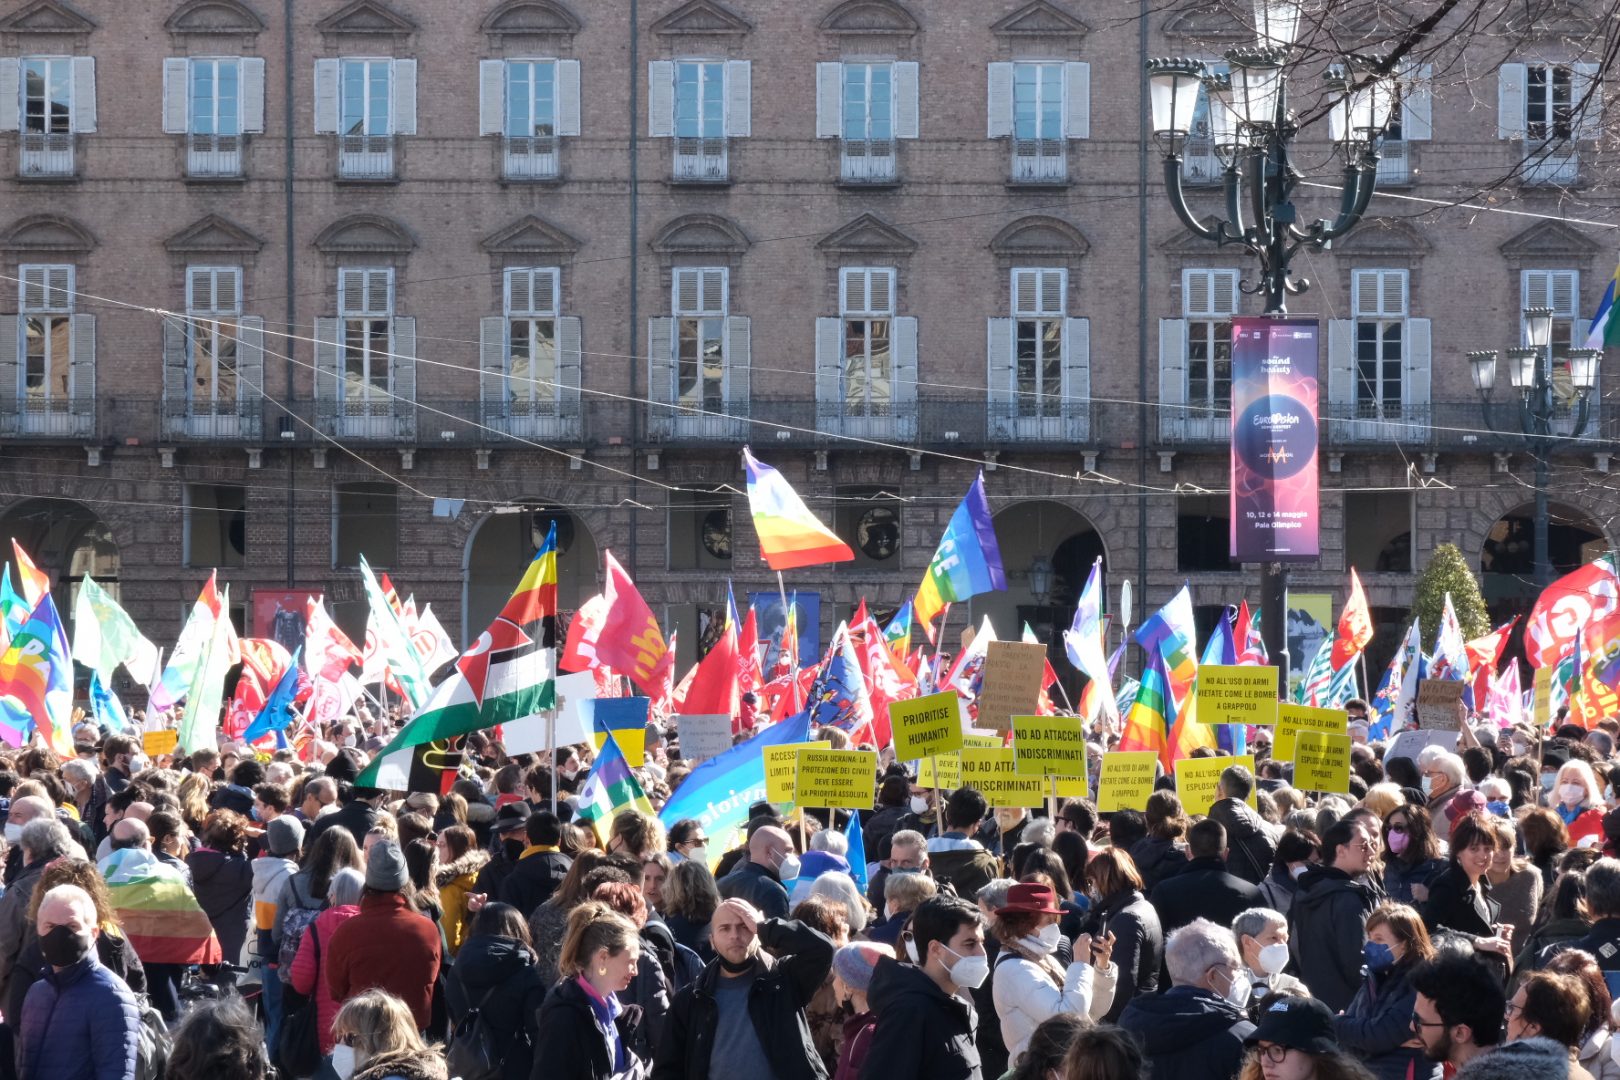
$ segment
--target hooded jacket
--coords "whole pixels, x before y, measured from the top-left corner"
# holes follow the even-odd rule
[[[1000,866],[998,859],[978,841],[959,836],[943,836],[928,840],[927,851],[931,872],[937,883],[950,885],[958,897],[976,902],[977,892],[998,875]]]
[[[402,1051],[380,1054],[356,1068],[351,1080],[447,1080],[447,1069],[442,1053],[435,1049],[425,1054]]]
[[[192,879],[194,895],[207,916],[219,941],[225,962],[235,964],[240,962],[252,908],[254,875],[252,864],[245,854],[223,852],[204,847],[193,852],[186,860]]]
[[[1455,1074],[1454,1080],[1571,1080],[1569,1049],[1551,1039],[1538,1037],[1508,1042],[1474,1057]]]
[[[1228,864],[1216,855],[1192,859],[1176,874],[1166,878],[1150,894],[1151,902],[1158,913],[1162,929],[1166,934],[1201,917],[1228,927],[1239,913],[1262,904],[1262,895],[1255,885],[1228,872]]]
[[[761,1046],[770,1061],[775,1080],[826,1080],[825,1067],[816,1051],[804,1010],[828,977],[835,949],[829,938],[795,920],[766,919],[758,925],[758,942],[762,950],[758,957],[759,968],[748,996],[748,1010]],[[707,965],[702,975],[675,995],[658,1048],[651,1080],[708,1080],[719,1016],[714,987],[722,976],[718,958]],[[714,1080],[751,1080],[739,1077],[718,1077]]]
[[[295,861],[267,854],[252,861],[252,887],[251,894],[255,941],[254,952],[268,963],[275,964],[276,954],[273,941],[280,901],[285,884],[298,869]]]
[[[470,1011],[477,1008],[498,1040],[496,1050],[502,1056],[502,1080],[528,1080],[534,1065],[534,1047],[539,1046],[540,1012],[548,993],[536,966],[534,954],[524,945],[510,938],[479,935],[466,939],[447,975],[446,996],[452,1024],[459,1024]],[[548,1055],[554,1047],[547,1043]]]
[[[1232,874],[1256,886],[1266,879],[1275,857],[1276,844],[1285,829],[1266,821],[1245,801],[1231,798],[1216,800],[1207,816],[1222,824],[1226,831],[1229,850],[1227,870]]]
[[[949,995],[921,969],[884,956],[875,967],[868,994],[869,1006],[878,1019],[860,1076],[861,1080],[981,1080],[980,1060],[973,1035],[978,1020],[972,1005],[960,995]]]
[[[17,1028],[19,1073],[26,1080],[122,1080],[135,1076],[140,1024],[137,1002],[125,983],[105,967],[93,953],[61,971],[48,971],[29,989]]]
[[[1179,872],[1188,863],[1189,859],[1185,843],[1181,840],[1149,836],[1145,836],[1132,845],[1128,852],[1144,882],[1144,889],[1150,893],[1165,879]]]
[[[501,901],[514,907],[526,917],[549,899],[560,886],[572,864],[571,858],[556,849],[530,846],[524,852],[509,875],[502,882],[499,895]]]
[[[1362,951],[1365,940],[1364,918],[1383,898],[1380,890],[1330,866],[1314,866],[1300,877],[1301,888],[1290,914],[1292,922],[1290,944],[1302,979],[1312,990],[1313,995],[1337,1012],[1349,1005],[1361,983]]]
[[[1152,1080],[1230,1080],[1240,1072],[1244,1054],[1243,1041],[1256,1030],[1244,1011],[1208,991],[1190,986],[1175,986],[1164,994],[1141,996],[1131,1001],[1120,1017],[1119,1025],[1136,1037],[1151,1071]]]
[[[1417,992],[1407,984],[1413,965],[1399,964],[1381,974],[1369,973],[1346,1010],[1334,1018],[1335,1032],[1342,1048],[1359,1059],[1381,1080],[1439,1080],[1441,1069],[1439,1064],[1427,1060],[1423,1050],[1404,1046],[1411,1038],[1411,1022]]]
[[[457,955],[466,935],[469,920],[466,899],[473,892],[477,874],[490,857],[485,851],[475,849],[439,869],[435,879],[442,909],[441,925],[445,935],[448,955],[452,957]]]

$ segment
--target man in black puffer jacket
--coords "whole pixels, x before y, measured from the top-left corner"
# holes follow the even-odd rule
[[[1297,965],[1298,975],[1316,997],[1338,1013],[1347,1007],[1362,984],[1363,946],[1366,940],[1365,916],[1385,898],[1377,882],[1363,881],[1374,849],[1369,826],[1358,820],[1341,820],[1327,830],[1320,843],[1325,864],[1308,869],[1300,878],[1300,889],[1289,912],[1291,923],[1290,943]]]
[[[1224,826],[1230,853],[1227,860],[1227,872],[1256,886],[1264,882],[1272,867],[1277,841],[1285,830],[1264,820],[1247,802],[1255,786],[1254,775],[1246,768],[1239,765],[1224,769],[1219,782],[1219,799],[1212,805],[1208,817]]]
[[[909,966],[884,957],[876,966],[868,993],[869,1006],[878,1019],[859,1080],[981,1080],[981,1065],[974,1037],[978,1019],[974,1008],[959,991],[977,989],[989,975],[980,914],[974,905],[957,897],[937,896],[922,903],[913,914],[911,936],[905,946],[918,963]]]
[[[657,1051],[651,1080],[756,1080],[767,1075],[778,1080],[826,1080],[827,1073],[813,1042],[804,1010],[829,975],[835,949],[830,939],[796,920],[768,919],[744,899],[729,898],[721,902],[711,921],[711,942],[717,955],[698,978],[674,997]]]
[[[502,883],[499,900],[518,909],[526,918],[549,899],[565,878],[572,864],[571,858],[560,851],[561,826],[557,817],[548,811],[534,811],[528,818],[525,826],[528,845]]]
[[[1147,1060],[1153,1080],[1229,1080],[1240,1072],[1245,1052],[1244,1042],[1255,1030],[1244,1009],[1232,1003],[1233,997],[1247,998],[1249,983],[1231,931],[1200,918],[1170,935],[1165,956],[1173,988],[1161,995],[1143,995],[1132,1000],[1120,1017],[1120,1026],[1135,1036]]]

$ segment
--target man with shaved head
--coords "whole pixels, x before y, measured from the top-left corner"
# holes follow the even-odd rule
[[[797,878],[800,872],[799,859],[794,850],[791,838],[783,828],[773,825],[759,828],[749,840],[747,861],[718,882],[719,893],[723,899],[735,898],[745,900],[768,918],[786,918],[789,911],[789,894],[783,883]]]
[[[29,988],[17,1026],[19,1075],[22,1080],[123,1080],[135,1076],[140,1023],[136,999],[122,979],[99,962],[94,944],[99,932],[95,905],[90,895],[76,885],[60,885],[45,893],[39,905],[35,927],[43,957],[49,969]]]

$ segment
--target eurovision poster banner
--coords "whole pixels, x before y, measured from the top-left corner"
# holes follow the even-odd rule
[[[1317,425],[1319,326],[1315,319],[1243,317],[1233,319],[1230,551],[1234,563],[1313,561],[1319,557],[1318,429]]]
[[[324,594],[322,588],[283,590],[255,588],[252,592],[252,637],[274,639],[291,653],[305,644],[306,622],[306,600],[311,597],[321,602]]]

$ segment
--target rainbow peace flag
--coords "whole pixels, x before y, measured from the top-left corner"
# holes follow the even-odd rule
[[[71,731],[73,699],[73,667],[66,635],[53,600],[47,591],[25,624],[16,632],[0,660],[0,738],[13,747],[20,747],[37,726],[54,752],[66,758],[74,752]]]
[[[608,739],[604,744],[580,793],[576,819],[592,825],[601,841],[606,844],[608,831],[614,816],[623,810],[634,809],[653,817],[655,813],[640,784],[630,770],[616,739]]]
[[[223,959],[221,947],[206,913],[200,907],[182,872],[159,861],[149,850],[133,848],[115,851],[99,864],[119,924],[144,964],[219,964]]]
[[[926,628],[945,606],[987,591],[1006,591],[1007,585],[983,483],[982,470],[951,517],[917,592],[914,605],[915,616]]]
[[[818,564],[854,560],[853,550],[814,516],[779,472],[755,459],[746,445],[743,451],[751,513],[764,561],[774,572]]]

